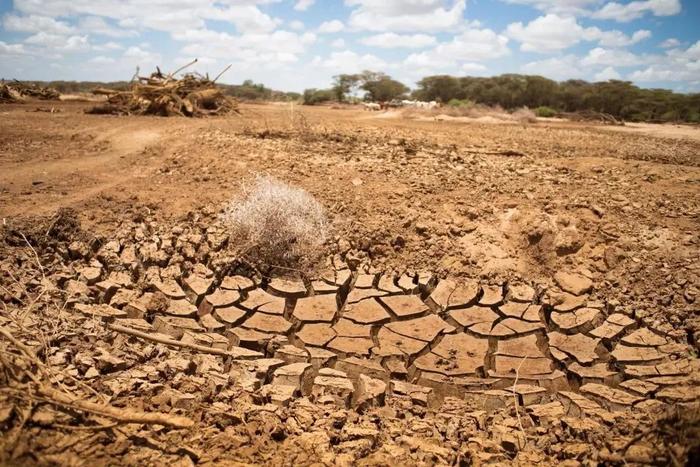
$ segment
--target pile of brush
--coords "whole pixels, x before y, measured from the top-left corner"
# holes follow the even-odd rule
[[[45,87],[34,84],[25,83],[15,80],[11,82],[0,81],[0,102],[21,102],[28,98],[34,98],[44,100],[59,100],[60,94],[56,89],[49,87]]]
[[[562,113],[557,116],[569,119],[570,120],[580,122],[587,122],[600,123],[608,125],[624,126],[624,121],[619,120],[613,116],[609,114],[592,110],[580,110],[580,111],[569,113]]]
[[[124,91],[100,88],[93,91],[94,94],[106,95],[107,101],[87,111],[94,114],[142,115],[201,117],[216,115],[223,115],[233,112],[238,112],[238,105],[236,100],[224,94],[221,89],[217,87],[216,81],[230,66],[223,71],[214,79],[194,73],[188,73],[178,79],[174,76],[184,68],[198,62],[195,60],[189,64],[172,73],[164,75],[159,68],[148,77],[141,77],[136,74],[129,89]]]
[[[0,102],[5,103],[17,102],[22,100],[21,95],[11,87],[4,83],[0,83]]]

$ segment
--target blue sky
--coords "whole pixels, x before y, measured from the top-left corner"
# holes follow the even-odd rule
[[[700,0],[241,0],[0,0],[0,77],[26,79],[100,80],[104,81],[129,79],[138,65],[145,74],[157,65],[169,71],[196,57],[199,61],[194,70],[216,74],[228,64],[234,65],[221,81],[235,84],[249,78],[276,89],[300,91],[307,87],[329,87],[333,75],[370,69],[385,72],[413,87],[421,77],[433,74],[488,76],[504,73],[538,74],[559,80],[574,78],[595,81],[624,78],[644,87],[662,87],[684,92],[700,92]]]

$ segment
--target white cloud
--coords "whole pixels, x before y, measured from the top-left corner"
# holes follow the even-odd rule
[[[151,53],[137,46],[132,46],[125,50],[123,54],[124,57],[140,59],[144,59],[150,57],[151,57]]]
[[[700,60],[700,39],[697,42],[689,47],[685,50],[679,49],[673,49],[668,51],[667,55],[677,60]]]
[[[290,28],[297,31],[305,30],[305,26],[303,22],[298,20],[294,20],[289,23]]]
[[[611,31],[599,31],[598,36],[599,44],[603,46],[612,47],[624,47],[632,45],[646,39],[650,38],[652,34],[649,30],[639,30],[634,32],[631,37],[617,30],[613,30]],[[597,34],[593,33],[593,37]]]
[[[681,44],[679,40],[675,38],[668,38],[658,45],[663,48],[673,48],[677,47]]]
[[[466,6],[466,0],[361,0],[345,0],[345,4],[352,7],[357,7],[350,14],[349,24],[358,30],[407,32],[426,31],[445,31],[453,29],[464,21],[463,16]]]
[[[110,42],[102,43],[104,44],[93,45],[93,49],[96,50],[120,50],[124,48],[124,46],[118,43],[113,41],[108,41]]]
[[[339,38],[337,39],[336,39],[331,42],[331,46],[335,48],[341,48],[345,47],[346,44],[344,40],[345,39]]]
[[[697,78],[697,75],[692,75],[687,71],[682,72],[664,67],[658,67],[653,65],[643,70],[638,70],[630,74],[629,78],[634,81],[643,83],[647,82],[684,81],[694,78],[693,77]]]
[[[650,13],[656,16],[670,16],[675,15],[681,12],[681,4],[680,0],[643,0],[641,1],[633,1],[625,4],[614,2],[609,2],[591,16],[594,18],[615,20],[619,22],[628,22],[640,18],[646,13]]]
[[[67,52],[76,52],[89,50],[90,46],[87,35],[80,36],[76,35],[66,37],[64,36],[42,32],[39,32],[27,38],[24,42],[35,46],[40,46],[47,50]]]
[[[520,22],[512,23],[508,26],[506,32],[508,36],[521,42],[521,50],[531,52],[546,53],[565,49],[574,45],[581,41],[586,31],[579,25],[574,17],[566,17],[553,14],[548,14],[537,18],[526,25]]]
[[[294,6],[294,10],[300,11],[304,11],[306,10],[315,3],[315,0],[298,0]]]
[[[506,34],[511,37],[521,42],[521,50],[530,52],[549,53],[565,49],[574,46],[583,40],[588,41],[598,41],[600,45],[611,47],[623,47],[635,44],[652,36],[649,30],[638,30],[629,36],[618,30],[604,31],[596,27],[583,28],[573,16],[562,16],[555,14],[548,14],[537,18],[526,25],[520,22],[512,23],[507,27]]]
[[[3,28],[8,31],[33,33],[40,32],[44,32],[50,34],[70,34],[75,32],[75,28],[62,21],[58,21],[50,17],[36,15],[22,16],[10,14],[3,17]]]
[[[0,56],[9,55],[24,55],[26,52],[23,44],[9,44],[0,40]]]
[[[469,29],[454,37],[451,41],[438,44],[435,48],[424,52],[410,54],[402,63],[408,74],[418,77],[439,72],[445,72],[456,73],[459,68],[463,64],[472,69],[467,71],[482,71],[474,69],[475,63],[499,58],[507,55],[511,52],[508,47],[508,38],[489,29]]]
[[[80,18],[78,25],[78,29],[82,32],[87,32],[99,35],[102,35],[115,38],[128,37],[138,35],[135,31],[126,30],[109,25],[102,17],[92,16]]]
[[[643,57],[638,56],[628,51],[619,49],[608,49],[597,47],[590,50],[586,56],[581,61],[582,64],[586,66],[612,66],[625,67],[636,66],[645,63],[646,59]]]
[[[436,44],[436,40],[434,36],[423,34],[415,34],[411,35],[407,34],[398,34],[389,32],[389,33],[378,34],[361,39],[360,42],[366,45],[381,48],[424,48]]]
[[[609,66],[594,75],[594,80],[600,82],[600,81],[617,80],[621,80],[621,75],[611,66]]]
[[[588,13],[588,7],[590,7],[601,3],[601,0],[501,0],[507,3],[525,5],[533,7],[546,13],[567,14],[579,15]]]
[[[226,21],[232,23],[239,32],[268,32],[281,24],[281,20],[271,17],[260,10],[257,5],[273,2],[277,0],[244,0],[240,1],[228,0],[217,2],[210,0],[161,0],[155,1],[131,0],[15,0],[14,5],[17,10],[29,15],[41,15],[55,18],[73,16],[96,16],[115,20],[120,27],[128,29],[147,28],[168,32],[184,29],[201,28],[205,26],[204,20]]]
[[[283,30],[279,30],[269,33],[252,33],[235,36],[224,32],[220,32],[204,29],[196,29],[173,33],[173,38],[186,44],[181,51],[182,55],[195,57],[204,56],[230,61],[235,60],[247,63],[268,64],[274,67],[286,63],[298,61],[300,55],[306,51],[307,46],[313,43],[316,39],[315,34],[307,32],[302,34]]]
[[[520,68],[523,73],[543,76],[557,80],[580,79],[586,77],[580,64],[580,60],[575,55],[565,55],[567,56],[555,57],[543,60],[535,61],[525,64]]]
[[[133,70],[133,67],[139,66],[144,71],[149,72],[159,65],[162,66],[162,57],[159,53],[151,51],[139,46],[132,46],[127,48],[119,58],[115,60],[115,64],[118,64],[123,71]]]
[[[439,44],[434,50],[434,53],[446,60],[471,61],[480,61],[499,58],[509,54],[508,42],[508,38],[502,35],[496,33],[490,29],[469,29],[454,37],[452,41]]]
[[[694,82],[700,81],[700,40],[686,49],[681,49],[677,48],[668,50],[665,56],[654,57],[653,63],[645,69],[635,71],[629,75],[629,79],[642,83],[651,82],[681,82],[685,81]]]
[[[336,33],[341,31],[344,29],[344,25],[341,21],[337,20],[329,20],[331,21],[326,21],[322,23],[318,28],[318,32],[322,34]]]
[[[243,6],[232,6],[222,11],[214,11],[212,16],[208,13],[202,16],[206,19],[212,19],[228,21],[233,23],[239,33],[256,32],[269,32],[273,30],[283,22],[279,19],[273,18],[259,10],[256,6],[251,5]]]
[[[187,10],[168,10],[157,14],[146,14],[139,16],[124,17],[117,22],[119,26],[126,29],[131,29],[146,28],[155,30],[168,32],[180,29],[191,29],[204,27],[205,23],[202,17]]]
[[[469,63],[465,63],[460,67],[462,71],[469,73],[472,72],[482,72],[487,70],[487,67],[485,65],[478,63],[473,63],[467,62]]]
[[[332,52],[329,57],[324,59],[320,57],[315,57],[311,65],[332,69],[334,74],[341,73],[354,73],[369,69],[374,70],[379,70],[386,69],[388,65],[385,61],[372,54],[367,54],[361,55],[349,50],[338,52]]]
[[[90,63],[99,64],[110,64],[115,63],[115,59],[111,57],[108,57],[100,55],[93,58],[89,60]]]
[[[434,51],[429,52],[413,53],[404,59],[403,64],[406,68],[418,70],[420,73],[431,74],[436,70],[441,70],[454,67],[454,61],[445,61],[434,53]]]

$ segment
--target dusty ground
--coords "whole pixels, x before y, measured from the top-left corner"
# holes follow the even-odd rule
[[[356,110],[278,106],[244,106],[240,117],[199,120],[84,115],[85,102],[0,106],[0,182],[2,326],[34,350],[43,364],[30,363],[3,338],[4,408],[0,412],[5,463],[146,463],[386,464],[555,463],[692,463],[692,438],[698,439],[695,406],[698,401],[700,150],[697,127],[634,126],[623,130],[563,122],[543,122],[527,125],[401,118]],[[276,283],[256,276],[251,284],[230,278],[250,274],[226,258],[226,235],[215,215],[254,173],[266,172],[308,190],[324,204],[335,225],[326,275],[311,283]],[[113,416],[91,414],[46,394],[45,385],[85,398],[135,410],[184,415],[195,421],[197,429],[180,430],[152,424],[112,424]],[[177,347],[172,339],[219,349],[219,353]]]

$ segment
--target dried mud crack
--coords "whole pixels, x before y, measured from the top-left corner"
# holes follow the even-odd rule
[[[278,454],[287,451],[296,462],[309,463],[317,456],[329,463],[389,462],[393,455],[409,463],[504,462],[517,456],[524,463],[591,457],[607,463],[640,458],[656,463],[670,458],[638,442],[625,446],[631,432],[603,442],[609,429],[632,420],[639,424],[674,407],[692,407],[700,398],[697,364],[686,344],[598,296],[591,280],[578,274],[560,273],[556,278],[557,287],[540,291],[525,283],[492,284],[436,276],[426,272],[401,274],[352,270],[338,260],[321,277],[300,279],[265,278],[220,265],[224,245],[216,226],[203,235],[183,233],[176,227],[172,238],[160,235],[153,245],[135,228],[124,238],[98,243],[65,219],[59,224],[72,225],[72,233],[58,227],[35,249],[16,240],[12,251],[24,275],[14,281],[35,277],[27,286],[64,301],[51,322],[9,306],[2,320],[7,331],[30,338],[29,345],[51,369],[54,388],[25,397],[17,393],[23,385],[8,379],[3,422],[13,448],[4,455],[23,464],[36,454],[39,461],[71,462],[70,446],[56,454],[50,443],[75,437],[71,430],[87,429],[93,438],[74,439],[76,446],[91,446],[96,463],[107,463],[106,454],[119,455],[126,464],[157,458],[188,463],[247,458],[250,462],[287,464]],[[111,410],[100,410],[65,397],[66,386],[79,393],[88,388],[106,396]],[[180,267],[164,266],[163,245],[172,243],[171,255],[187,258]],[[199,429],[184,433],[170,428],[145,435],[157,423],[177,428],[196,423]],[[114,409],[137,406],[145,415],[116,417]],[[549,431],[554,427],[565,430],[560,449]],[[429,433],[439,433],[446,445],[423,439]],[[207,450],[171,447],[194,442]],[[3,357],[15,357],[11,346],[4,342]],[[39,296],[35,301],[50,310],[51,302]],[[147,446],[130,454],[122,449],[127,446]],[[4,371],[14,371],[10,360],[3,359]],[[265,457],[274,444],[275,456]]]

